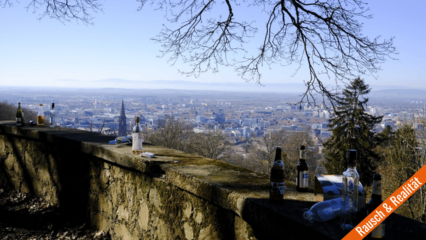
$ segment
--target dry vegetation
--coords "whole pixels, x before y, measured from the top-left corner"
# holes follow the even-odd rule
[[[15,120],[16,118],[17,106],[15,106],[9,103],[4,101],[5,102],[0,102],[0,120]],[[24,117],[26,122],[28,122],[30,120],[36,120],[37,113],[36,112],[26,108],[22,108],[22,110],[24,113]]]
[[[175,149],[213,159],[217,159],[258,172],[269,174],[275,157],[275,146],[281,146],[283,149],[283,159],[285,163],[286,177],[288,180],[295,181],[296,177],[296,166],[299,159],[299,149],[300,145],[304,145],[308,147],[307,156],[307,161],[309,165],[310,177],[310,184],[313,186],[314,177],[318,166],[321,166],[320,159],[320,155],[310,148],[313,144],[310,139],[307,132],[290,132],[282,131],[250,140],[238,145],[232,144],[229,137],[221,133],[216,132],[198,133],[194,133],[191,126],[185,125],[186,124],[171,117],[165,121],[163,126],[153,132],[145,131],[146,141],[153,144]]]
[[[425,125],[424,121],[420,128],[421,129],[414,129],[409,125],[407,124],[401,127],[394,133],[392,135],[387,145],[380,149],[380,152],[383,159],[378,169],[379,173],[381,173],[383,178],[382,183],[383,199],[387,198],[423,166],[426,164],[426,158],[425,154],[426,146],[426,136]],[[426,185],[424,185],[400,207],[395,212],[418,221],[426,223]]]

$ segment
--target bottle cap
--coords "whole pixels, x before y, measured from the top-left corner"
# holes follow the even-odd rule
[[[282,147],[281,146],[277,146],[274,148],[278,149],[282,149]]]
[[[136,117],[135,122],[138,123],[139,123],[140,119],[139,121],[139,117]]]
[[[303,145],[301,145],[300,148],[300,150],[305,150],[305,146]]]
[[[39,104],[39,106],[44,106],[41,104]]]
[[[52,110],[54,107],[54,103],[52,103]]]
[[[357,164],[356,163],[357,157],[357,150],[351,149],[349,149],[348,154],[348,164],[353,165]]]
[[[373,180],[382,180],[382,178],[381,174],[379,174],[375,173],[374,175],[373,173]]]

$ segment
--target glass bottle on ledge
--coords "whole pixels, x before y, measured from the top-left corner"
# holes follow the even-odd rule
[[[282,158],[281,147],[277,145],[276,149],[276,153],[274,162],[271,170],[270,185],[270,201],[273,203],[282,203],[284,199],[285,186],[284,175],[284,164]]]
[[[55,127],[56,123],[56,119],[55,115],[56,116],[54,108],[54,103],[52,103],[52,107],[50,113],[50,127]]]
[[[300,145],[300,158],[298,163],[297,164],[297,169],[296,186],[296,190],[299,192],[307,192],[308,188],[308,176],[309,178],[308,171],[308,165],[306,161],[306,149],[304,145]]]
[[[133,154],[141,154],[142,152],[142,144],[144,139],[143,138],[142,128],[139,122],[141,122],[140,121],[139,117],[136,117],[135,121],[135,125],[133,129],[132,136],[132,150]]]
[[[39,104],[39,110],[37,116],[37,126],[44,126],[45,118],[43,110],[43,105],[41,104]]]
[[[373,177],[373,186],[371,199],[369,201],[367,206],[368,214],[369,214],[375,210],[383,201],[382,196],[382,192],[381,188],[382,184],[381,182],[382,178],[380,174],[374,174]],[[385,221],[387,220],[385,220],[375,228],[366,238],[367,239],[380,239],[384,240],[385,238]]]
[[[22,110],[20,105],[20,101],[18,104],[18,107],[16,115],[16,126],[18,127],[22,127],[23,125],[23,118],[22,114],[23,116]]]
[[[356,169],[357,150],[351,149],[347,152],[348,160],[348,167],[346,171],[342,175],[342,200],[340,224],[343,230],[347,231],[353,229],[357,224],[358,198],[359,179],[359,175]]]

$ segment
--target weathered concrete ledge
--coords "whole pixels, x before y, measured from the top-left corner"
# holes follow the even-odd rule
[[[16,128],[12,122],[0,122],[0,187],[7,187],[37,195],[64,209],[72,209],[73,214],[85,218],[95,229],[109,231],[114,238],[133,239],[291,239],[341,239],[344,235],[336,221],[324,223],[310,223],[302,218],[303,209],[309,208],[315,203],[313,193],[296,193],[294,183],[286,182],[285,204],[279,206],[270,204],[268,200],[269,180],[267,176],[216,160],[209,159],[162,147],[144,144],[144,151],[155,153],[155,158],[143,158],[132,155],[130,146],[119,147],[106,144],[115,137],[64,128],[32,127]],[[426,234],[426,225],[394,214],[389,219],[386,226],[387,239],[401,239],[407,237],[414,239],[423,239]]]

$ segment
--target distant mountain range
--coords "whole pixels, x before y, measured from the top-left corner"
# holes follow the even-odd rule
[[[165,89],[188,90],[206,90],[221,91],[244,92],[271,92],[294,93],[302,93],[307,89],[303,83],[262,83],[262,85],[252,82],[197,82],[177,80],[176,81],[166,80],[139,81],[120,79],[108,79],[89,81],[81,81],[69,79],[64,79],[62,80],[57,80],[54,85],[63,86],[83,88],[118,88],[141,89]],[[370,85],[373,91],[374,92],[391,89],[406,90],[414,90],[413,88],[391,85],[384,86],[376,85]],[[336,88],[336,86],[331,84],[324,85],[329,89]]]

